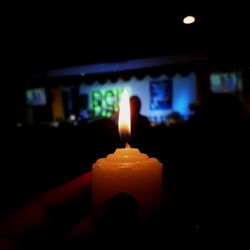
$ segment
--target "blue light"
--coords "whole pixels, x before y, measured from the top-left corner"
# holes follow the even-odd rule
[[[179,75],[176,78],[174,82],[173,89],[174,87],[173,100],[173,111],[178,112],[186,119],[190,114],[189,105],[194,102],[196,101],[196,77],[194,73],[192,73],[187,77],[183,77]]]
[[[189,105],[194,102],[196,102],[196,76],[193,72],[184,77],[178,74],[172,77],[163,74],[159,77],[155,78],[146,75],[144,79],[138,79],[134,77],[127,81],[120,79],[114,84],[107,80],[105,84],[101,84],[95,81],[92,85],[82,84],[79,89],[79,93],[89,96],[88,108],[95,111],[95,116],[106,115],[106,113],[102,113],[102,110],[112,112],[118,110],[119,94],[125,86],[128,90],[130,95],[138,95],[142,101],[141,113],[146,116],[151,120],[160,123],[166,121],[167,116],[173,112],[178,112],[185,120],[190,114]],[[171,88],[162,88],[163,94],[160,94],[160,101],[164,101],[164,98],[170,98],[168,105],[161,105],[156,109],[152,109],[150,102],[152,99],[152,89],[150,89],[150,82],[154,82],[158,81],[164,83],[171,82]],[[91,98],[92,94],[98,92],[99,99],[95,98]],[[171,93],[166,95],[164,91],[170,92]]]

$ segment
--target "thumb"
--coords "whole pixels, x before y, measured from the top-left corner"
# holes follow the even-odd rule
[[[129,194],[125,193],[119,193],[105,201],[101,206],[94,210],[77,225],[70,233],[67,238],[67,239],[71,241],[77,239],[86,239],[86,238],[90,240],[95,238],[104,238],[111,233],[114,235],[122,235],[125,231],[130,232],[134,229],[138,222],[138,206],[136,201],[134,197]]]

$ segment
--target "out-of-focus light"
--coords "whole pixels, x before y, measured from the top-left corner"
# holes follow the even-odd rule
[[[193,16],[187,16],[183,19],[183,23],[186,24],[191,24],[195,22],[195,17]]]
[[[57,121],[53,121],[51,124],[51,126],[56,128],[60,126],[58,125],[61,124]]]
[[[73,114],[71,114],[69,118],[71,122],[72,121],[75,121],[76,120],[76,116]]]

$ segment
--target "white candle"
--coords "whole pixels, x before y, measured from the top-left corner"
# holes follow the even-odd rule
[[[132,148],[127,144],[126,148],[119,148],[112,154],[110,154],[105,158],[98,159],[93,165],[92,170],[92,199],[93,207],[96,207],[101,204],[107,199],[120,192],[130,193],[136,200],[139,206],[139,214],[142,216],[147,216],[159,211],[161,202],[162,190],[162,164],[155,158],[149,158],[146,154],[142,153],[136,148]],[[119,129],[120,135],[126,138],[130,132],[130,120],[129,99],[126,89],[122,95],[120,104],[119,123]]]

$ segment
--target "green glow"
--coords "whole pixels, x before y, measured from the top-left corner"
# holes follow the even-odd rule
[[[89,108],[94,111],[93,115],[96,117],[111,117],[113,113],[118,111],[119,109],[119,105],[121,94],[123,90],[123,88],[113,88],[115,89],[103,90],[96,90],[92,91],[91,95],[92,97],[92,107]],[[126,87],[130,95],[131,91],[130,87]]]

